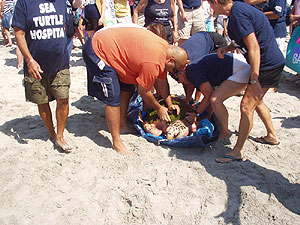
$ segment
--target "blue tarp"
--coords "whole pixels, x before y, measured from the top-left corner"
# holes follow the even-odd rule
[[[145,132],[138,118],[139,111],[141,111],[143,118],[147,113],[142,111],[143,106],[142,99],[136,92],[130,102],[128,111],[127,116],[128,119],[140,133],[142,137],[151,142],[157,144],[167,145],[167,146],[184,148],[205,147],[209,146],[216,141],[219,135],[219,130],[213,121],[213,123],[206,119],[203,119],[200,123],[198,130],[190,135],[183,138],[176,138],[169,141],[163,133],[161,136],[155,136],[149,133]]]

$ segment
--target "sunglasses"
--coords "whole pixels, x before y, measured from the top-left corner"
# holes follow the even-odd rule
[[[174,71],[175,72],[171,72],[169,73],[172,78],[177,81],[178,81],[178,75],[180,71],[180,69],[179,71],[176,67],[176,62],[174,59],[174,66],[175,64]]]

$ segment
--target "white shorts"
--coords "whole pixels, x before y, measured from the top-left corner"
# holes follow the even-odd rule
[[[230,80],[239,83],[248,83],[249,81],[251,71],[250,70],[250,66],[242,54],[234,53],[233,54],[233,74],[226,80]]]

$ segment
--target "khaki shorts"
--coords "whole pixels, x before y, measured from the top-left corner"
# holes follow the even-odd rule
[[[182,39],[187,39],[195,33],[198,32],[202,31],[206,31],[206,25],[204,16],[204,12],[202,7],[200,7],[196,9],[184,9],[186,18],[188,19],[188,22],[183,22],[179,13],[178,11],[178,30],[179,38]]]
[[[24,76],[25,96],[26,100],[38,104],[45,104],[56,99],[66,99],[69,97],[70,79],[70,74],[69,69],[65,69],[58,72],[56,76],[48,75],[43,75],[40,81],[27,75]]]

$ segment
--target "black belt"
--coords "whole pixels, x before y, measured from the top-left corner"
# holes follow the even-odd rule
[[[184,8],[185,9],[197,9],[201,7],[199,6],[194,7]]]

